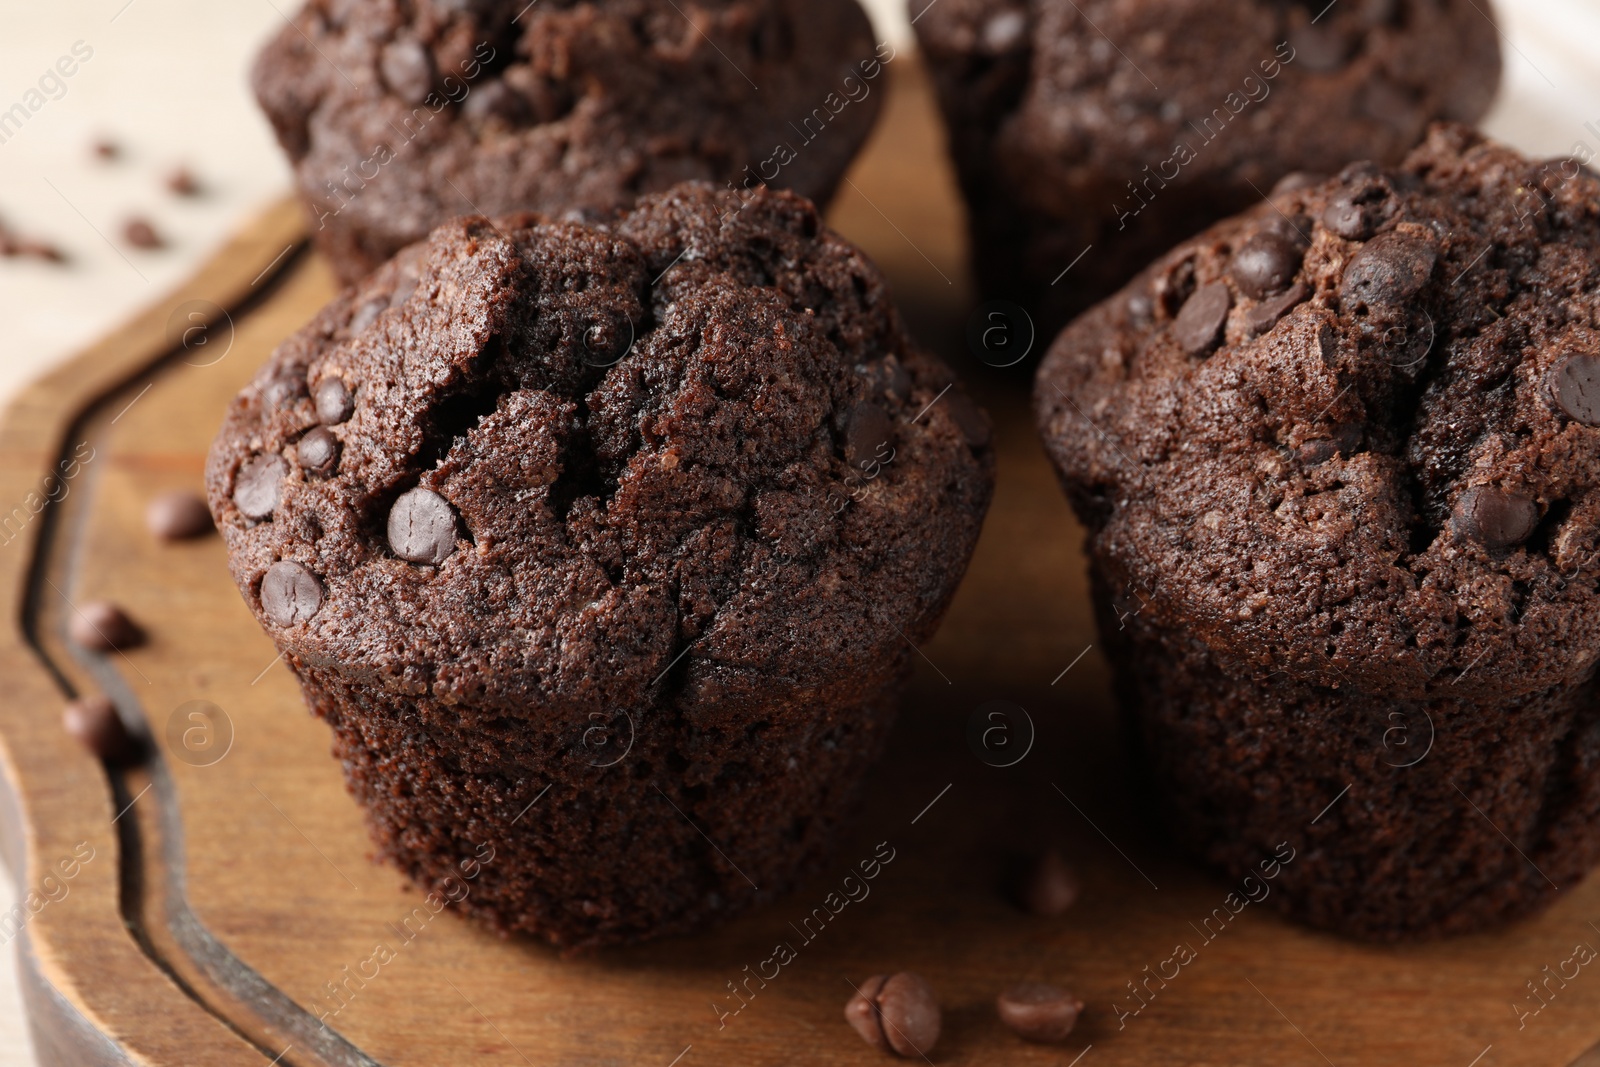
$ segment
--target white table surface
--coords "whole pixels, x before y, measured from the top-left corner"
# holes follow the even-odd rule
[[[0,257],[0,404],[29,379],[74,353],[175,286],[244,219],[287,190],[290,175],[265,122],[250,100],[245,76],[251,56],[296,4],[291,0],[0,0],[0,113],[12,107],[64,56],[93,51],[19,130],[0,143],[0,218],[14,230],[59,244],[71,258],[65,266]],[[1565,156],[1578,141],[1600,156],[1600,0],[1495,0],[1508,46],[1504,91],[1485,125],[1491,134],[1531,153]],[[0,951],[0,1067],[29,1067],[33,1062],[17,992],[12,950]],[[149,218],[170,243],[160,251],[132,251],[120,238],[124,223],[134,215]],[[867,0],[881,34],[903,42],[909,32],[902,0]],[[165,175],[179,164],[189,167],[204,184],[205,196],[179,199],[164,188]],[[90,147],[102,137],[122,145],[122,156],[114,162],[98,161]],[[928,0],[908,0],[913,11],[923,11]]]

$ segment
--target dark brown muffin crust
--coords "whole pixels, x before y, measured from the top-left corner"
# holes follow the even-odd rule
[[[992,488],[986,421],[941,364],[909,342],[878,271],[796,195],[760,189],[746,199],[694,183],[644,200],[609,229],[523,218],[454,220],[343,295],[283,347],[232,407],[208,461],[208,490],[240,589],[338,735],[337,745],[387,853],[424,878],[451,867],[450,840],[514,839],[527,860],[504,859],[502,894],[475,902],[502,923],[566,944],[602,943],[688,928],[782,887],[818,848],[883,736],[915,642],[931,635],[966,565]],[[625,716],[638,748],[615,768],[587,748],[597,722],[621,733]],[[718,857],[686,817],[747,846]],[[547,784],[538,823],[512,819]],[[643,882],[623,869],[654,859],[658,875]]]
[[[780,185],[825,203],[870,129],[881,100],[872,81],[881,69],[867,18],[854,0],[707,0],[681,7],[634,0],[311,0],[259,56],[253,77],[256,94],[296,170],[301,193],[316,223],[315,238],[343,280],[353,282],[452,216],[530,211],[595,219],[684,180]]]
[[[1062,334],[1042,365],[1035,390],[1041,434],[1085,523],[1102,600],[1137,601],[1137,611],[1104,610],[1103,626],[1182,838],[1224,867],[1242,871],[1279,841],[1307,842],[1286,883],[1285,905],[1320,924],[1377,938],[1465,930],[1536,907],[1600,860],[1600,742],[1593,681],[1600,650],[1600,279],[1600,181],[1572,160],[1532,162],[1461,127],[1440,127],[1396,170],[1358,163],[1323,184],[1289,182],[1266,203],[1173,250]],[[1348,785],[1350,793],[1313,826],[1312,821]]]
[[[1085,0],[939,0],[916,23],[951,131],[952,150],[969,204],[977,274],[986,292],[1034,307],[1047,337],[1083,309],[1119,287],[1174,242],[1260,200],[1276,181],[1295,170],[1333,174],[1353,158],[1397,163],[1436,118],[1473,122],[1487,110],[1501,73],[1497,34],[1486,4],[1468,0]]]

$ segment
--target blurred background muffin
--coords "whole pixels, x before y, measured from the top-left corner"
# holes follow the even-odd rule
[[[1264,198],[1276,182],[1295,172],[1334,173],[1355,158],[1397,163],[1433,119],[1476,122],[1493,100],[1501,72],[1497,31],[1486,6],[1471,0],[1000,0],[943,0],[925,9],[914,25],[935,77],[969,211],[975,272],[984,294],[1017,302],[1033,311],[1045,342],[1075,314],[1114,290],[1173,243]]]
[[[404,6],[388,0],[313,0],[267,45],[254,66],[254,89],[294,167],[319,246],[345,282],[357,279],[452,215],[532,210],[555,216],[597,217],[629,205],[637,196],[694,178],[751,187],[764,181],[825,204],[870,130],[881,99],[870,87],[878,61],[868,19],[855,0],[708,0],[680,10],[643,0],[427,0]]]

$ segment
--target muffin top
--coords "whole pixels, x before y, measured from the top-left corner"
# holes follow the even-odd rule
[[[1497,30],[1480,0],[970,0],[939,0],[917,23],[919,39],[940,66],[964,68],[970,89],[950,104],[991,138],[997,166],[1032,207],[1057,214],[1135,213],[1170,182],[1201,186],[1224,177],[1231,183],[1254,181],[1264,190],[1282,174],[1300,169],[1333,171],[1355,157],[1397,161],[1419,141],[1429,120],[1475,121],[1489,107],[1500,73]],[[1084,184],[1103,186],[1103,202],[1082,203]]]
[[[264,50],[254,69],[255,92],[298,172],[300,185],[321,225],[346,224],[361,232],[361,245],[343,249],[335,267],[350,282],[453,215],[531,210],[557,216],[569,211],[606,213],[685,180],[781,185],[820,201],[827,197],[869,130],[882,97],[872,81],[879,69],[867,17],[854,0],[706,0],[680,5],[628,0],[311,0]]]
[[[1440,126],[1395,170],[1357,163],[1330,180],[1293,175],[1262,204],[1179,246],[1063,332],[1040,369],[1034,396],[1041,431],[1114,589],[1142,604],[1140,619],[1181,629],[1204,641],[1229,667],[1263,676],[1275,672],[1407,698],[1530,691],[1584,677],[1600,648],[1600,181],[1575,159],[1534,162],[1459,126]]]
[[[988,423],[943,365],[910,342],[877,269],[795,194],[761,190],[743,197],[694,182],[647,198],[609,228],[523,216],[453,220],[338,298],[278,350],[232,405],[208,459],[207,488],[237,584],[264,627],[295,658],[377,687],[524,715],[648,706],[663,699],[733,711],[791,700],[841,701],[876,695],[903,667],[912,642],[929,636],[964,570],[993,486]]]

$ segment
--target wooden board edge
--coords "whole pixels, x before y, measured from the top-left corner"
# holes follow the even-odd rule
[[[185,329],[232,330],[232,316],[266,292],[306,244],[305,221],[298,201],[287,196],[265,208],[185,281],[100,341],[23,388],[0,416],[0,602],[6,610],[0,631],[0,675],[6,683],[0,698],[0,854],[17,883],[22,910],[13,909],[5,940],[15,940],[29,1025],[42,1063],[187,1064],[199,1066],[265,1063],[267,1058],[186,993],[141,949],[122,917],[122,869],[110,772],[59,728],[58,708],[72,695],[70,683],[53,673],[34,645],[29,617],[38,561],[60,511],[50,505],[70,495],[70,478],[58,475],[58,461],[72,449],[73,436],[106,402],[183,351]],[[85,864],[56,902],[37,893],[75,843],[88,843],[101,862]],[[204,1036],[179,1058],[170,1054],[178,1031]],[[35,911],[29,900],[47,900]]]

